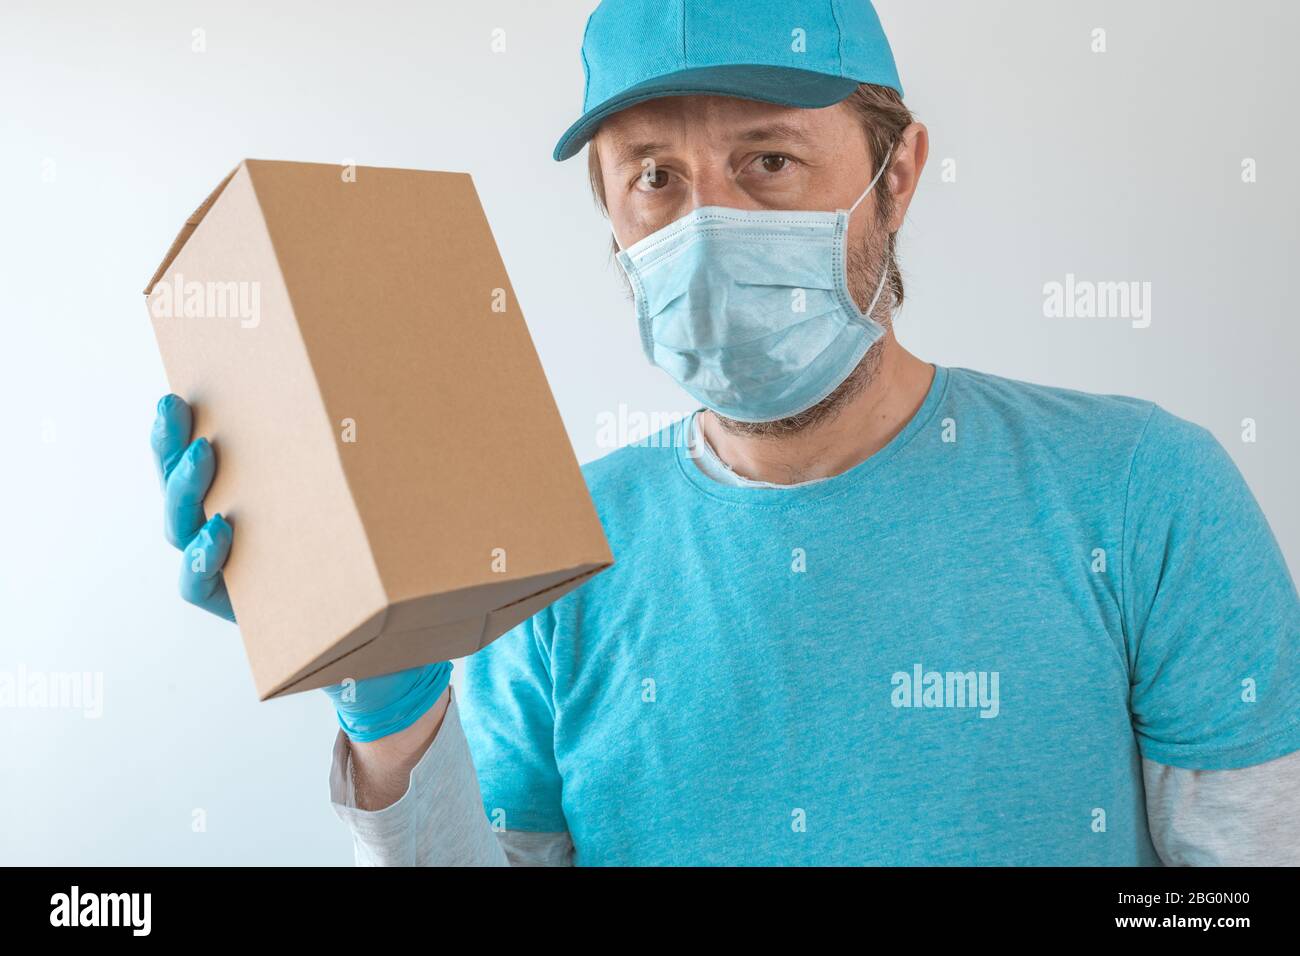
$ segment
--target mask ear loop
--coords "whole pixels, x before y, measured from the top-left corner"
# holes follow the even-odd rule
[[[863,312],[864,317],[875,322],[873,313],[884,291],[890,271],[889,263],[887,260],[883,265],[880,279],[874,295],[869,305]]]
[[[848,210],[850,216],[863,201],[875,186],[888,167],[890,158],[892,154],[893,146],[892,144],[887,151],[880,167],[864,191],[855,202]]]
[[[892,144],[887,151],[880,167],[864,191],[847,212],[845,223],[845,241],[847,241],[847,224],[853,213],[875,186],[888,167],[893,148]],[[873,313],[884,291],[890,271],[888,260],[883,267],[877,287],[868,307],[862,313],[863,317],[874,323]],[[847,274],[844,279],[847,290]]]

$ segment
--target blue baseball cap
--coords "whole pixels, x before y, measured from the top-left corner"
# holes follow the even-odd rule
[[[560,137],[553,154],[556,161],[571,158],[588,142],[606,117],[633,104],[666,96],[697,94],[724,95],[802,108],[822,108],[842,101],[863,83],[889,87],[903,94],[890,46],[870,0],[603,0],[588,20],[581,50],[586,78],[582,117]]]

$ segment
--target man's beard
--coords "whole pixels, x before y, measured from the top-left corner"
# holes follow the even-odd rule
[[[722,428],[731,434],[748,437],[771,438],[787,437],[833,420],[844,408],[875,380],[881,364],[885,339],[883,335],[869,349],[848,377],[821,401],[799,413],[770,422],[742,422],[714,413]],[[865,242],[850,249],[847,258],[846,269],[849,291],[861,311],[868,305],[891,259],[888,237],[884,235],[879,243]],[[887,330],[890,326],[894,298],[891,281],[887,279],[870,317]]]

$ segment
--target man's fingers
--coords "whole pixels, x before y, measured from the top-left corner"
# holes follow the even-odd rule
[[[221,570],[229,554],[234,531],[222,515],[217,514],[200,528],[184,549],[179,586],[183,599],[233,622],[235,618]]]
[[[179,548],[183,548],[204,524],[203,499],[214,477],[216,464],[214,450],[206,438],[201,437],[188,445],[168,473],[164,488],[164,523],[167,540]]]
[[[156,415],[151,432],[151,444],[161,485],[165,487],[167,477],[175,466],[189,443],[193,419],[191,407],[178,396],[169,393],[159,401]]]
[[[219,513],[205,523],[203,501],[215,474],[215,453],[205,437],[189,442],[193,424],[192,408],[178,396],[169,393],[160,400],[151,432],[151,445],[164,494],[164,526],[167,539],[183,551],[179,588],[183,599],[233,622],[235,618],[221,571],[230,551],[234,531]]]
[[[178,396],[169,393],[160,400],[151,434],[151,443],[158,473],[164,489],[164,524],[166,539],[176,547],[183,548],[204,524],[203,499],[215,475],[215,457],[212,447],[205,437],[189,442],[193,424],[192,408]]]

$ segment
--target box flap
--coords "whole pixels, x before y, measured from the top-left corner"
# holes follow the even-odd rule
[[[245,163],[241,162],[225,176],[213,191],[187,219],[168,250],[163,260],[149,281],[144,291],[145,296],[149,295],[160,278],[166,273],[176,256],[233,177]]]

